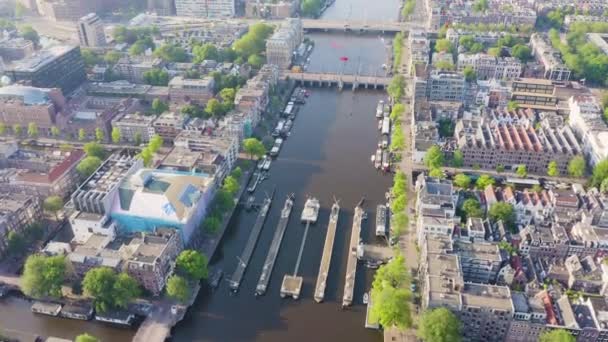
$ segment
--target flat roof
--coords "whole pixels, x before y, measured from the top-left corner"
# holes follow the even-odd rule
[[[15,71],[24,72],[34,72],[39,70],[43,67],[51,63],[52,61],[74,49],[78,48],[77,46],[61,45],[57,45],[39,51],[29,57],[15,62],[10,66],[7,69]]]

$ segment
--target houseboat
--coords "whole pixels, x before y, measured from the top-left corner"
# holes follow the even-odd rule
[[[381,204],[377,206],[376,215],[376,236],[386,236],[387,234],[387,209],[385,205]]]

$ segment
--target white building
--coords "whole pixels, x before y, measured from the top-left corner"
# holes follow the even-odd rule
[[[175,7],[177,16],[181,16],[203,18],[223,18],[234,17],[235,13],[235,0],[216,0],[212,1],[194,0],[175,0]]]
[[[534,54],[536,58],[544,67],[544,78],[559,81],[565,81],[569,80],[571,73],[570,69],[565,65],[561,57],[561,53],[554,48],[552,46],[547,35],[540,33],[534,33],[531,37],[530,42]]]
[[[302,29],[303,31],[301,19],[296,18],[288,18],[283,23],[278,30],[274,32],[272,36],[266,41],[266,55],[268,64],[275,65],[282,69],[288,68],[290,66],[295,49],[302,43],[303,36]]]
[[[471,67],[475,71],[477,78],[483,80],[495,78],[496,79],[513,79],[519,77],[522,71],[522,65],[517,59],[510,57],[501,57],[499,58],[481,53],[476,54],[458,54],[458,60],[457,67],[460,72],[467,67]]]
[[[600,105],[594,97],[590,95],[571,97],[568,102],[570,113],[568,122],[572,129],[581,141],[584,153],[588,158],[590,164],[594,165],[600,161],[608,157],[608,128],[602,119],[602,113]]]
[[[92,47],[98,47],[105,46],[106,42],[103,22],[101,20],[95,13],[89,13],[89,14],[79,19],[78,24],[78,33],[81,46]]]

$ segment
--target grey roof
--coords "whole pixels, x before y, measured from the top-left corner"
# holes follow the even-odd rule
[[[26,105],[39,105],[49,103],[48,90],[44,89],[26,86],[14,85],[10,85],[12,86],[0,87],[0,97],[20,97]]]

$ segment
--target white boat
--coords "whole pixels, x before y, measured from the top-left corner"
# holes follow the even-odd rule
[[[382,136],[381,145],[381,147],[385,149],[386,148],[389,146],[389,137],[387,135],[383,135],[385,136]]]
[[[270,151],[270,156],[275,157],[277,156],[281,148],[283,141],[283,139],[279,138],[277,138],[273,146]]]
[[[376,111],[376,116],[377,118],[381,118],[383,116],[384,106],[384,101],[382,100],[380,100],[377,106]]]
[[[383,171],[388,172],[390,171],[390,156],[388,152],[386,151],[385,150],[382,154],[382,167]]]
[[[262,166],[262,168],[264,171],[268,171],[270,168],[271,163],[272,159],[268,157],[266,157]]]
[[[386,117],[381,120],[381,132],[383,135],[387,135],[390,134],[390,119],[387,117]]]
[[[377,149],[374,160],[374,166],[376,169],[380,169],[382,165],[382,151],[381,149]]]
[[[375,155],[372,155],[371,158],[371,162],[374,163],[375,159]]]
[[[369,295],[366,291],[366,293],[364,293],[363,300],[363,304],[368,304],[369,299]]]
[[[378,130],[381,130],[382,128],[383,120],[379,120],[378,123]]]
[[[305,204],[304,208],[302,212],[301,219],[302,222],[309,222],[314,224],[317,220],[320,208],[320,203],[317,198],[310,197],[312,198],[308,198]]]
[[[377,206],[376,217],[376,236],[386,236],[387,230],[387,226],[386,222],[387,216],[387,209],[385,205],[381,204]]]

